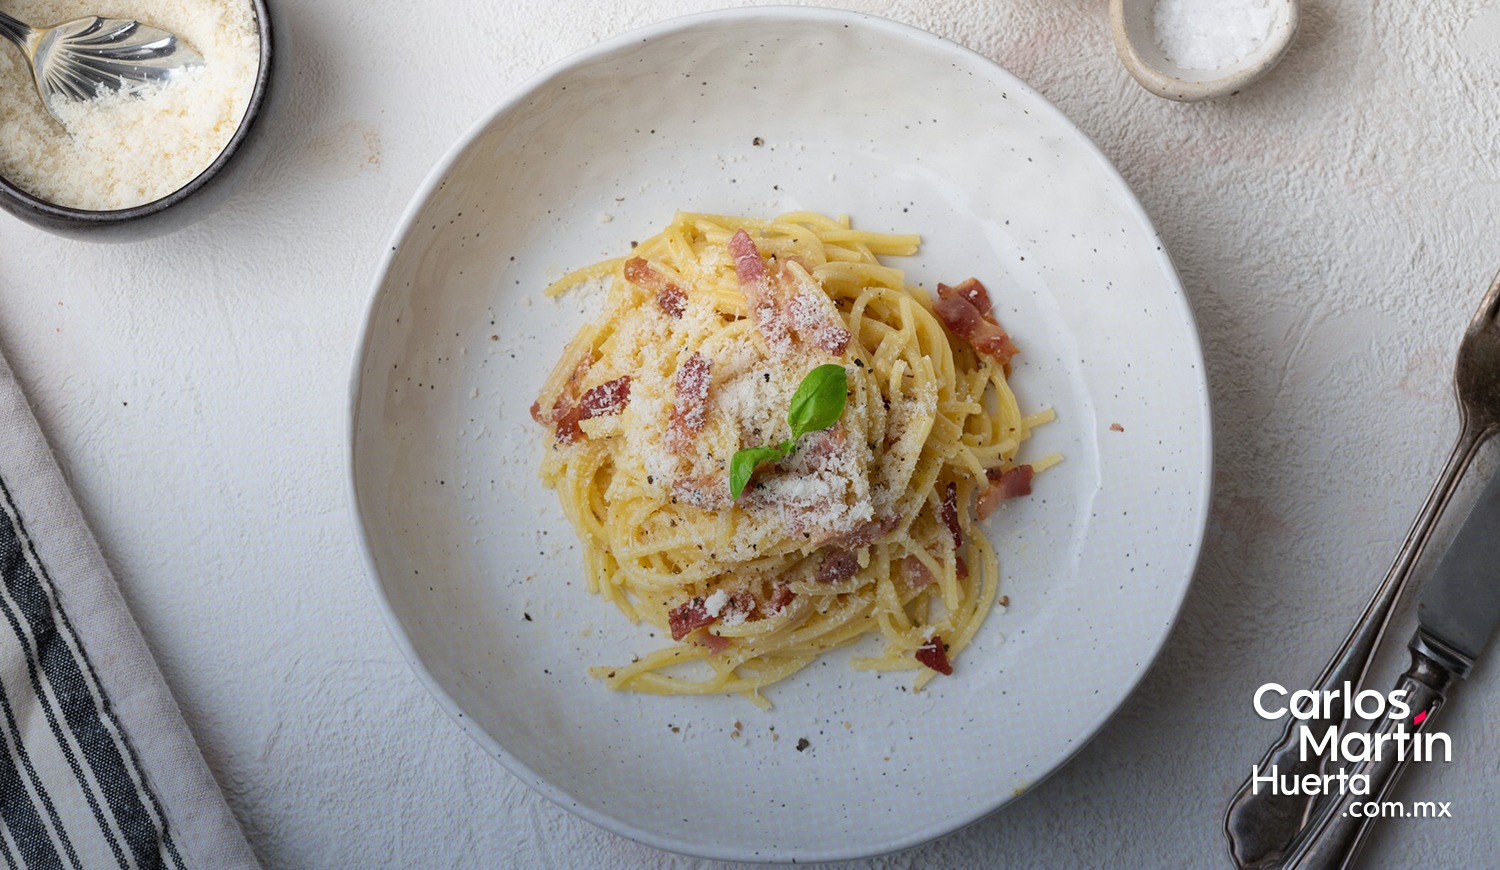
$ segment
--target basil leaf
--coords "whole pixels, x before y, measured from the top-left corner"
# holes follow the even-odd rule
[[[733,455],[730,465],[730,488],[732,500],[737,500],[759,466],[765,462],[778,460],[789,454],[794,448],[797,440],[804,434],[829,428],[839,419],[845,407],[847,388],[847,373],[843,366],[836,364],[826,364],[816,368],[804,377],[793,397],[787,417],[792,436],[779,445],[741,449]]]
[[[838,364],[825,364],[814,369],[803,379],[792,399],[787,417],[794,440],[809,432],[830,428],[844,412],[847,388],[847,373],[844,367]]]
[[[730,483],[732,500],[737,500],[759,465],[765,462],[781,459],[785,452],[777,447],[756,447],[738,450],[732,457],[730,465]]]

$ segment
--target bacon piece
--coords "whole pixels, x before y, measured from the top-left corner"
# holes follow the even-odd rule
[[[815,579],[820,583],[837,583],[845,581],[854,575],[858,568],[858,553],[849,550],[835,549],[825,557],[820,565]]]
[[[934,307],[940,318],[951,331],[968,341],[979,352],[990,356],[1003,365],[1008,365],[1010,359],[1020,351],[993,316],[991,300],[986,289],[977,279],[969,278],[955,287],[939,283],[937,287],[940,302]]]
[[[543,412],[540,399],[531,406],[531,414],[538,423],[553,426],[556,440],[562,443],[570,443],[583,434],[578,425],[580,412],[577,402],[579,388],[593,362],[592,356],[586,354],[579,359],[550,408]]]
[[[959,296],[949,296],[936,303],[935,310],[946,327],[956,335],[968,341],[979,353],[989,356],[1005,366],[1019,350],[1004,330],[997,324],[985,318],[971,303]]]
[[[619,414],[629,403],[631,376],[626,375],[593,387],[583,395],[579,403],[579,419],[583,420]]]
[[[768,611],[773,614],[778,613],[786,608],[796,597],[797,593],[791,589],[788,584],[782,583],[776,585],[767,606]]]
[[[760,284],[765,282],[767,274],[764,262],[761,258],[757,246],[744,229],[738,229],[727,242],[728,250],[735,261],[737,276],[742,285],[751,284]]]
[[[915,657],[917,661],[937,672],[946,675],[951,675],[953,671],[946,654],[946,648],[940,636],[934,634],[924,645],[915,651]]]
[[[808,434],[798,445],[797,450],[804,455],[812,459],[815,466],[825,465],[829,460],[843,452],[848,440],[846,432],[841,422],[828,429]]]
[[[753,621],[760,618],[758,603],[753,594],[746,590],[742,590],[732,594],[721,613],[721,618],[729,622],[738,621]]]
[[[908,587],[912,590],[920,589],[932,583],[935,578],[931,571],[921,559],[914,555],[909,555],[902,561],[902,573]]]
[[[849,331],[843,326],[839,311],[814,278],[798,263],[788,262],[782,267],[781,278],[789,300],[788,307],[792,328],[798,337],[819,347],[835,357],[844,353],[852,337]]]
[[[1001,475],[999,482],[1001,486],[1003,497],[1007,499],[1030,495],[1035,472],[1032,466],[1028,464],[1022,464],[1015,467]]]
[[[585,436],[579,425],[581,406],[575,404],[568,407],[555,421],[555,439],[558,443],[569,444]]]
[[[880,520],[871,520],[864,523],[849,532],[837,537],[833,542],[838,546],[845,549],[858,550],[869,546],[892,532],[900,524],[900,517],[893,516]]]
[[[931,571],[921,559],[914,555],[908,555],[901,563],[902,574],[908,588],[913,591],[919,590],[934,582],[935,578]],[[962,580],[968,577],[968,567],[965,560],[960,556],[955,559],[955,572],[958,579]]]
[[[630,258],[624,265],[624,277],[630,282],[645,289],[654,291],[657,304],[671,318],[679,318],[685,313],[687,297],[682,288],[670,281],[661,273],[652,267],[643,258]]]
[[[658,291],[662,289],[669,283],[663,275],[655,269],[643,258],[633,257],[624,262],[623,273],[626,280],[644,289]]]
[[[1031,494],[1034,472],[1032,466],[1023,463],[1003,472],[993,468],[986,472],[987,478],[991,481],[985,492],[978,499],[976,513],[980,520],[986,519],[1005,500],[1025,496]]]
[[[739,229],[729,240],[728,249],[735,262],[737,277],[755,322],[772,353],[780,357],[790,351],[791,343],[790,328],[775,290],[771,284],[766,267],[754,242],[745,230]]]
[[[669,316],[675,319],[682,317],[686,310],[687,298],[686,294],[681,288],[674,284],[669,284],[657,293],[656,300],[659,307]]]
[[[702,631],[695,638],[695,642],[703,646],[713,653],[721,653],[731,644],[729,639],[709,631]]]
[[[668,615],[668,621],[673,641],[679,641],[693,631],[713,623],[718,617],[708,614],[703,597],[695,597],[671,610]]]
[[[941,518],[946,525],[953,539],[955,549],[962,547],[963,541],[962,531],[959,521],[957,509],[957,492],[956,483],[950,481],[946,486],[943,500],[941,504]]]
[[[949,289],[954,294],[959,296],[967,301],[989,320],[993,321],[992,312],[992,303],[986,288],[975,278],[971,277]],[[941,299],[944,292],[945,285],[940,284],[938,286],[938,291]]]
[[[707,402],[711,380],[711,361],[699,353],[694,352],[676,372],[674,380],[676,396],[666,438],[668,449],[681,454],[687,450],[704,426],[708,407]]]
[[[802,337],[834,356],[839,356],[844,353],[852,337],[850,332],[835,321],[826,318],[823,305],[827,300],[821,290],[811,291],[804,289],[791,299],[790,310],[793,329]]]
[[[581,356],[568,377],[550,409],[545,413],[540,412],[540,399],[533,407],[533,416],[538,422],[552,423],[568,412],[577,400],[580,387],[594,360],[589,353]]]
[[[673,497],[704,510],[717,510],[731,503],[726,475],[719,474],[679,479],[672,484]]]

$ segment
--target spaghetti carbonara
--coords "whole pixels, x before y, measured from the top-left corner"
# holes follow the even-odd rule
[[[1004,499],[1029,493],[1032,475],[1060,457],[1019,465],[1016,454],[1033,427],[1052,418],[1050,411],[1023,417],[1006,379],[1016,346],[992,316],[987,290],[976,280],[938,287],[938,300],[906,286],[902,272],[878,263],[876,255],[911,255],[919,238],[853,230],[847,220],[797,212],[768,220],[681,213],[663,233],[636,246],[631,257],[580,269],[547,289],[550,296],[592,279],[609,282],[604,311],[569,342],[531,412],[550,431],[540,476],[557,494],[583,545],[588,588],[613,602],[631,620],[654,624],[678,642],[625,663],[590,668],[612,688],[654,693],[740,693],[765,707],[759,690],[800,670],[822,653],[874,633],[883,640],[883,653],[853,660],[858,669],[916,671],[914,688],[951,669],[997,600],[998,560],[977,524]],[[830,426],[796,437],[787,412],[809,372],[832,363],[844,368],[842,412]],[[731,467],[740,451],[780,443],[787,449],[764,458],[740,493],[731,490]]]

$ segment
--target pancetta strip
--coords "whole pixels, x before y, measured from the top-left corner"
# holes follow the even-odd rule
[[[712,362],[696,351],[679,368],[674,377],[675,399],[666,437],[668,448],[677,453],[687,452],[705,424],[707,414]]]
[[[802,454],[810,458],[815,466],[822,466],[844,453],[848,439],[842,423],[835,423],[833,427],[818,432],[810,433],[799,442],[797,448]]]
[[[847,580],[854,575],[858,568],[858,553],[849,550],[837,549],[827,555],[820,565],[815,579],[821,583],[838,583]]]
[[[969,300],[957,295],[950,295],[939,300],[935,307],[938,317],[951,332],[967,341],[980,353],[992,358],[1002,365],[1006,365],[1019,350],[1005,331],[995,322],[986,318]]]
[[[863,523],[852,530],[837,537],[833,543],[841,549],[858,550],[867,547],[888,535],[900,524],[900,517],[892,516],[884,519],[872,520]]]
[[[677,285],[669,280],[642,258],[630,258],[624,265],[624,274],[627,281],[654,293],[657,304],[671,318],[681,318],[686,309],[687,294]]]
[[[993,321],[992,308],[992,302],[984,285],[972,277],[951,288],[939,283],[938,288],[939,297],[943,299],[945,290],[964,299],[969,302],[987,319]]]
[[[767,611],[773,614],[778,613],[787,607],[796,598],[797,594],[788,584],[780,583],[775,587],[767,605]]]
[[[816,346],[835,356],[842,356],[852,337],[849,331],[844,327],[842,318],[837,308],[811,275],[799,263],[787,262],[781,272],[785,296],[791,300],[788,304],[791,327],[799,338]]]
[[[941,517],[953,539],[955,549],[961,548],[963,541],[962,529],[959,520],[957,506],[957,490],[956,483],[950,481],[946,486],[941,506]]]
[[[556,441],[563,443],[570,443],[583,434],[577,423],[581,413],[578,403],[579,389],[593,362],[592,356],[587,354],[580,357],[550,408],[543,409],[539,400],[530,407],[531,416],[539,423],[553,427]]]
[[[578,419],[583,420],[619,414],[629,403],[631,379],[629,374],[598,385],[585,392],[579,402],[579,412]]]
[[[985,519],[996,510],[1001,503],[1009,499],[1025,496],[1031,494],[1034,472],[1032,466],[1023,463],[1003,472],[993,469],[986,473],[990,483],[984,493],[979,497],[976,508],[976,513],[979,519]]]
[[[791,337],[789,324],[758,248],[745,230],[739,229],[729,240],[728,249],[735,262],[737,277],[755,323],[773,354],[781,357],[791,350]]]
[[[557,417],[554,424],[555,441],[562,444],[570,444],[585,436],[579,423],[582,408],[577,404],[570,404],[562,414]]]
[[[722,474],[712,474],[676,480],[672,485],[673,497],[685,503],[706,511],[716,511],[731,504],[727,476]]]
[[[695,597],[671,610],[668,615],[668,621],[673,641],[679,641],[693,631],[713,623],[718,617],[708,614],[703,597]]]
[[[659,307],[669,316],[673,318],[681,318],[686,311],[687,299],[686,293],[681,288],[674,284],[669,284],[656,294],[656,301]]]
[[[923,561],[915,555],[907,555],[902,562],[902,575],[908,588],[914,591],[925,587],[933,582],[935,578],[931,571]]]
[[[926,643],[915,651],[915,657],[917,661],[937,672],[946,675],[951,675],[953,671],[946,653],[946,647],[939,635],[933,635]]]
[[[738,622],[754,621],[761,618],[759,611],[759,605],[753,594],[747,590],[740,590],[730,595],[729,599],[720,615],[729,625]]]
[[[704,631],[695,636],[695,641],[700,645],[706,648],[711,652],[716,653],[722,653],[730,644],[730,640],[715,633],[710,631]]]
[[[980,501],[974,508],[980,519],[985,519],[995,512],[995,508],[1001,507],[1001,502],[1009,499],[1031,494],[1031,481],[1035,473],[1030,465],[1018,465],[1014,468],[1003,472],[993,468],[983,474],[990,478],[990,484],[980,496]]]

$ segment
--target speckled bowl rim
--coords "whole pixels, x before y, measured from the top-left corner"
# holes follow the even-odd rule
[[[159,213],[191,197],[214,179],[233,157],[254,126],[267,93],[272,73],[273,43],[273,26],[267,0],[247,0],[255,10],[259,43],[258,63],[255,82],[250,98],[233,135],[213,161],[185,184],[165,196],[140,205],[114,210],[89,210],[62,206],[40,198],[20,188],[0,174],[0,198],[43,220],[75,229],[114,226],[135,222]]]
[[[370,535],[359,508],[355,449],[363,365],[375,337],[377,308],[385,279],[424,207],[473,143],[501,117],[517,109],[557,79],[575,70],[648,42],[727,22],[776,19],[793,26],[806,22],[834,22],[851,27],[868,27],[900,40],[938,46],[953,53],[955,63],[981,64],[1012,79],[1012,87],[1030,94],[1051,112],[1054,120],[1073,133],[1117,186],[1132,215],[1148,228],[1154,226],[1127,182],[1100,149],[1052,103],[987,57],[928,31],[869,14],[820,7],[765,6],[705,12],[676,17],[614,36],[551,65],[522,84],[467,129],[444,154],[414,192],[383,251],[373,279],[351,361],[345,436],[346,500],[356,540],[369,582],[391,637],[421,683],[460,729],[520,780],[553,803],[598,826],[654,848],[696,858],[757,863],[805,863],[859,860],[899,853],[965,829],[1013,803],[1015,797],[998,784],[994,800],[952,820],[950,824],[921,831],[873,851],[851,842],[844,850],[767,856],[706,848],[649,831],[583,804],[513,755],[483,729],[472,727],[463,710],[426,667],[382,586]],[[1096,722],[1071,750],[1028,785],[1028,792],[1069,763],[1112,720],[1152,668],[1174,630],[1201,556],[1212,494],[1212,418],[1205,372],[1201,365],[1196,367],[1202,426],[1198,434],[1204,465],[1204,484],[1197,504],[1192,553],[1184,580],[1170,600],[1169,618],[1155,645],[1114,708]],[[1162,247],[1160,255],[1180,315],[1191,328],[1189,352],[1201,361],[1202,348],[1196,321],[1169,256]]]

